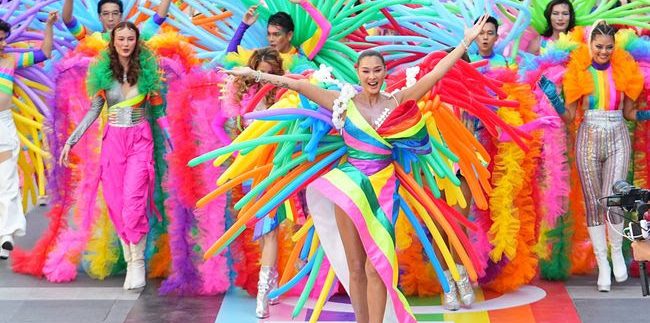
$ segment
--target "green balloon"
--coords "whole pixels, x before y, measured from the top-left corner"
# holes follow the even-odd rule
[[[307,301],[309,295],[313,289],[314,284],[318,276],[322,262],[324,257],[324,253],[322,247],[319,247],[316,253],[315,258],[315,262],[313,266],[307,282],[297,302],[291,317],[295,318],[302,310],[306,301]]]

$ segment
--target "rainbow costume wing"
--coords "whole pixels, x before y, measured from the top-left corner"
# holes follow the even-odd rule
[[[394,247],[396,222],[411,224],[441,278],[442,270],[425,232],[429,231],[441,249],[455,279],[460,279],[447,246],[440,236],[440,227],[451,237],[451,247],[459,253],[473,280],[483,274],[484,266],[473,251],[460,226],[475,227],[440,199],[440,190],[451,191],[451,187],[459,184],[450,161],[460,161],[477,172],[468,172],[476,196],[483,196],[490,188],[487,171],[476,155],[483,149],[475,140],[465,140],[469,133],[462,133],[463,127],[446,106],[457,101],[459,96],[450,95],[462,69],[458,68],[418,106],[412,102],[403,105],[387,119],[379,130],[374,131],[350,103],[343,137],[332,131],[331,113],[316,106],[292,92],[285,93],[282,99],[268,110],[250,113],[246,116],[257,119],[230,145],[195,158],[189,165],[195,166],[213,159],[215,166],[222,165],[235,151],[238,155],[217,181],[219,187],[199,201],[199,206],[248,180],[252,180],[251,190],[235,206],[240,212],[236,221],[206,253],[206,257],[222,250],[248,228],[280,206],[291,196],[305,187],[320,188],[329,187],[332,194],[323,194],[329,199],[336,195],[341,198],[337,205],[356,205],[359,211],[359,228],[373,227],[373,233],[365,237],[381,248],[369,252],[380,252],[390,270],[382,273],[391,294],[392,313],[407,321],[413,317],[405,300],[390,277],[396,278],[398,265]],[[274,295],[284,293],[308,276],[307,284],[301,295],[302,305],[311,292],[318,277],[318,270],[334,271],[343,285],[347,286],[347,277],[339,259],[334,261],[329,233],[337,231],[328,212],[330,230],[324,230],[322,216],[315,216],[328,208],[310,207],[311,217],[292,238],[297,243],[286,266],[291,268],[293,259],[302,259],[308,263],[291,278],[294,271],[287,269],[280,283],[286,282]],[[464,107],[480,116],[493,131],[499,128],[510,133],[521,142],[523,136],[497,117],[486,105],[490,103],[509,106],[517,103],[495,97],[486,91],[467,91],[468,99],[483,104]],[[355,158],[371,162],[381,170],[368,178],[349,164]],[[375,205],[385,205],[379,213],[367,212]],[[328,288],[323,288],[319,300],[324,302],[329,292]],[[429,64],[434,65],[440,53],[426,58]],[[487,85],[503,95],[497,85],[488,81]],[[394,85],[398,89],[405,81],[398,78]],[[329,286],[333,274],[329,275],[322,286]],[[388,203],[395,196],[402,196],[394,204]],[[387,155],[390,166],[381,164]],[[439,283],[447,290],[447,282],[443,280]],[[327,259],[331,265],[323,265],[323,259]],[[395,192],[397,179],[401,185]],[[300,304],[294,314],[302,310]],[[260,91],[269,90],[269,84]]]

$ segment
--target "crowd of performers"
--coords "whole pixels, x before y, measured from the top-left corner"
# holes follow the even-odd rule
[[[416,1],[246,0],[138,1],[102,0],[0,1],[0,259],[10,259],[13,270],[58,282],[70,282],[82,271],[97,279],[126,273],[124,289],[144,288],[148,278],[162,278],[161,295],[216,295],[238,285],[257,298],[256,317],[266,319],[281,296],[298,296],[293,316],[298,316],[309,298],[317,299],[310,319],[315,322],[329,296],[346,291],[358,322],[416,321],[406,297],[440,295],[447,311],[473,306],[476,286],[507,294],[537,277],[556,281],[598,269],[597,290],[611,290],[611,277],[621,283],[635,269],[622,233],[631,216],[606,208],[601,201],[620,179],[645,188],[650,182],[650,109],[650,5],[644,1],[623,2],[574,0]],[[47,199],[49,224],[30,251],[14,245],[14,237],[25,235],[28,222],[23,210]]]

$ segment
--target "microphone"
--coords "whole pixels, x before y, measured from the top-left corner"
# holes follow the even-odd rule
[[[629,192],[635,187],[628,183],[624,180],[618,180],[613,184],[612,189],[613,193],[616,194],[624,195],[629,193]]]

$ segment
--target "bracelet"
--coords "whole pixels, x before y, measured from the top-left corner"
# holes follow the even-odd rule
[[[461,43],[464,47],[466,51],[469,51],[469,47],[467,43],[463,37],[461,40]]]
[[[255,72],[255,82],[259,82],[258,83],[261,81],[262,73],[261,71],[257,70]]]

